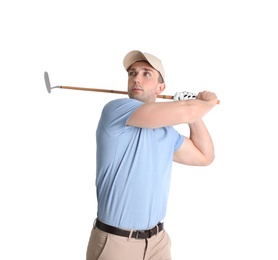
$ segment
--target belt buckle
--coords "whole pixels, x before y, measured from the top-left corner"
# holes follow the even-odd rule
[[[138,230],[136,232],[135,239],[141,239],[139,238],[140,232],[141,234],[145,232],[146,231],[142,231]]]
[[[147,233],[149,235],[146,237],[150,238],[154,235],[156,235],[159,231],[159,227],[157,224],[154,228],[147,230],[143,231],[145,230],[138,230],[134,232],[136,232],[135,239],[140,239],[139,237],[140,233],[143,234],[143,233]]]

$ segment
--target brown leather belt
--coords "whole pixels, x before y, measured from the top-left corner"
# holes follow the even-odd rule
[[[125,230],[112,226],[106,224],[102,222],[97,219],[95,224],[99,229],[108,233],[109,233],[120,236],[133,238],[138,239],[145,239],[150,238],[158,233],[163,230],[163,223],[158,223],[154,228],[147,230],[138,230],[132,231],[132,235],[131,233],[130,235],[131,231]]]

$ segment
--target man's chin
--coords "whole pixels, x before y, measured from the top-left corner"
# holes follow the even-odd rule
[[[136,99],[142,101],[142,95],[139,94],[141,93],[136,93],[132,92],[134,93],[129,93],[129,97],[132,99]]]

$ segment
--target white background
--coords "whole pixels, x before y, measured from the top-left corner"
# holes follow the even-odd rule
[[[74,0],[1,1],[0,8],[1,45],[0,52],[0,148],[1,154],[0,175],[0,259],[57,260],[65,259],[70,260],[85,259],[86,248],[93,221],[96,215],[95,176],[95,131],[101,110],[105,103],[122,95],[55,89],[49,94],[46,90],[43,75],[44,71],[48,71],[52,86],[61,85],[126,90],[127,82],[122,60],[126,53],[136,49],[154,54],[162,59],[166,72],[166,94],[172,95],[177,91],[187,90],[193,92],[208,90],[216,92],[222,102],[203,118],[215,140],[216,158],[212,165],[205,167],[190,167],[174,164],[168,210],[165,224],[172,240],[172,254],[174,260],[215,260],[278,259],[278,220],[277,205],[278,200],[277,133],[278,42],[277,38],[278,10],[274,0],[253,1],[249,0],[219,1],[146,0],[136,1],[118,0],[94,1]],[[188,127],[180,125],[176,128],[187,135]]]

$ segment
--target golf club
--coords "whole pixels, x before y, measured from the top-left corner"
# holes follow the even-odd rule
[[[111,90],[106,89],[90,88],[79,87],[67,86],[57,86],[51,87],[48,72],[44,72],[44,78],[46,86],[48,93],[51,93],[51,90],[55,88],[60,88],[64,89],[77,90],[87,91],[100,92],[110,93],[119,94],[123,94],[127,95],[128,93],[127,91]],[[167,95],[158,95],[158,98],[169,99],[173,99],[173,96]],[[192,94],[192,98],[195,98],[194,94]]]
[[[64,89],[77,90],[87,91],[100,92],[111,93],[118,94],[122,94],[127,95],[128,93],[127,91],[111,90],[106,89],[90,88],[79,87],[67,86],[57,86],[51,87],[48,72],[44,72],[44,78],[46,86],[48,93],[51,93],[51,90],[55,88],[60,88]],[[190,92],[184,91],[182,92],[182,96],[183,94],[182,100],[187,99],[194,99],[198,96],[195,94]],[[159,95],[156,97],[160,98],[165,99],[174,99],[174,96],[168,95]],[[218,99],[217,104],[221,103],[220,102]]]

